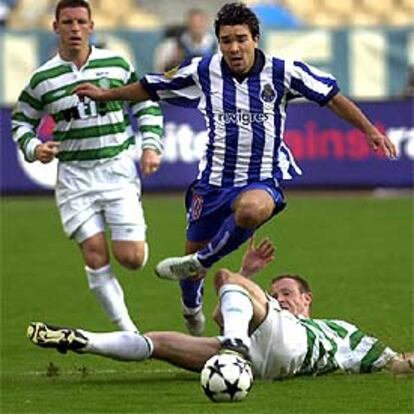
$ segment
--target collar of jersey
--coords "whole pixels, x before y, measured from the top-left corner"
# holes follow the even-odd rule
[[[84,68],[88,65],[90,61],[94,56],[96,54],[96,50],[95,46],[91,45],[91,50],[88,58],[84,65],[81,67]],[[58,52],[57,55],[57,60],[63,65],[72,66],[75,64],[71,61],[68,61],[63,59]]]

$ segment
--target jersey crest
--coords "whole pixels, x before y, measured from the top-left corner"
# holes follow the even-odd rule
[[[270,83],[266,83],[268,84],[265,84],[261,92],[261,99],[266,103],[271,103],[275,101],[277,95],[276,92]]]

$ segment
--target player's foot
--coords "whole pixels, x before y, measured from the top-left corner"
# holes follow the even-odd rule
[[[248,346],[242,339],[238,338],[226,338],[222,341],[221,345],[222,349],[221,349],[220,353],[228,353],[228,352],[237,354],[248,361],[250,361],[249,352],[249,348]]]
[[[196,278],[200,277],[204,274],[206,269],[202,266],[197,257],[195,253],[187,256],[167,258],[163,260],[156,265],[155,272],[157,276],[164,279],[175,280],[180,280],[188,278]]]
[[[88,344],[88,339],[78,331],[74,329],[53,326],[42,322],[32,322],[27,329],[27,335],[31,342],[38,346],[45,348],[56,348],[60,353],[65,353],[69,350],[79,352]]]
[[[414,375],[414,353],[404,353],[396,356],[385,366],[389,371],[395,375],[402,375],[409,374]]]
[[[205,321],[206,319],[204,314],[201,308],[198,311],[192,314],[188,313],[183,313],[183,316],[185,321],[185,325],[189,333],[194,336],[202,336],[205,326]]]

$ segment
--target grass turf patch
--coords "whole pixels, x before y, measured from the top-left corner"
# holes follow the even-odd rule
[[[75,244],[63,236],[54,200],[47,198],[2,198],[1,267],[2,314],[1,318],[2,368],[2,412],[7,413],[191,413],[234,412],[234,405],[219,405],[209,402],[199,389],[198,376],[155,361],[140,363],[121,363],[92,356],[63,355],[32,346],[25,337],[25,328],[30,321],[37,320],[105,332],[113,328],[88,290],[80,255]],[[378,337],[398,351],[413,350],[413,273],[412,248],[413,244],[412,199],[408,197],[379,199],[368,196],[344,197],[328,197],[291,195],[287,210],[261,228],[258,236],[270,235],[277,247],[277,260],[256,279],[264,288],[274,275],[286,272],[300,273],[310,280],[315,296],[314,317],[339,318],[357,324],[361,329]],[[347,375],[339,373],[318,378],[299,378],[282,382],[256,382],[247,400],[237,405],[237,413],[406,413],[414,411],[412,378],[395,378],[384,373],[369,375]],[[185,234],[185,215],[182,197],[146,195],[144,199],[150,249],[150,262],[144,270],[137,272],[126,271],[113,262],[114,268],[124,288],[128,305],[141,330],[184,330],[180,314],[179,291],[177,284],[158,280],[151,271],[158,260],[168,256],[182,254]],[[205,288],[205,306],[207,314],[212,311],[215,302],[211,273]],[[238,270],[243,248],[223,260],[219,265]],[[215,325],[208,320],[206,335],[216,335]]]

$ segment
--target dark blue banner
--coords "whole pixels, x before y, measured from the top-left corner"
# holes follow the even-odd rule
[[[372,151],[362,133],[337,117],[328,109],[305,103],[291,105],[288,111],[285,138],[303,171],[303,176],[283,183],[288,187],[317,188],[321,187],[334,188],[363,188],[376,187],[409,188],[414,186],[414,139],[413,100],[398,101],[358,103],[363,110],[378,127],[388,135],[398,148],[399,158],[394,161],[387,160],[383,154]],[[184,109],[167,105],[163,107],[165,118],[165,150],[162,166],[158,173],[143,180],[144,190],[182,190],[196,177],[198,161],[202,153],[207,137],[204,126],[204,119],[197,110]],[[45,165],[38,162],[29,164],[23,160],[11,138],[10,109],[1,109],[0,113],[1,151],[1,191],[8,193],[27,193],[52,189],[56,175],[56,162]],[[48,117],[40,126],[39,135],[44,139],[48,139],[52,136],[53,123]]]

